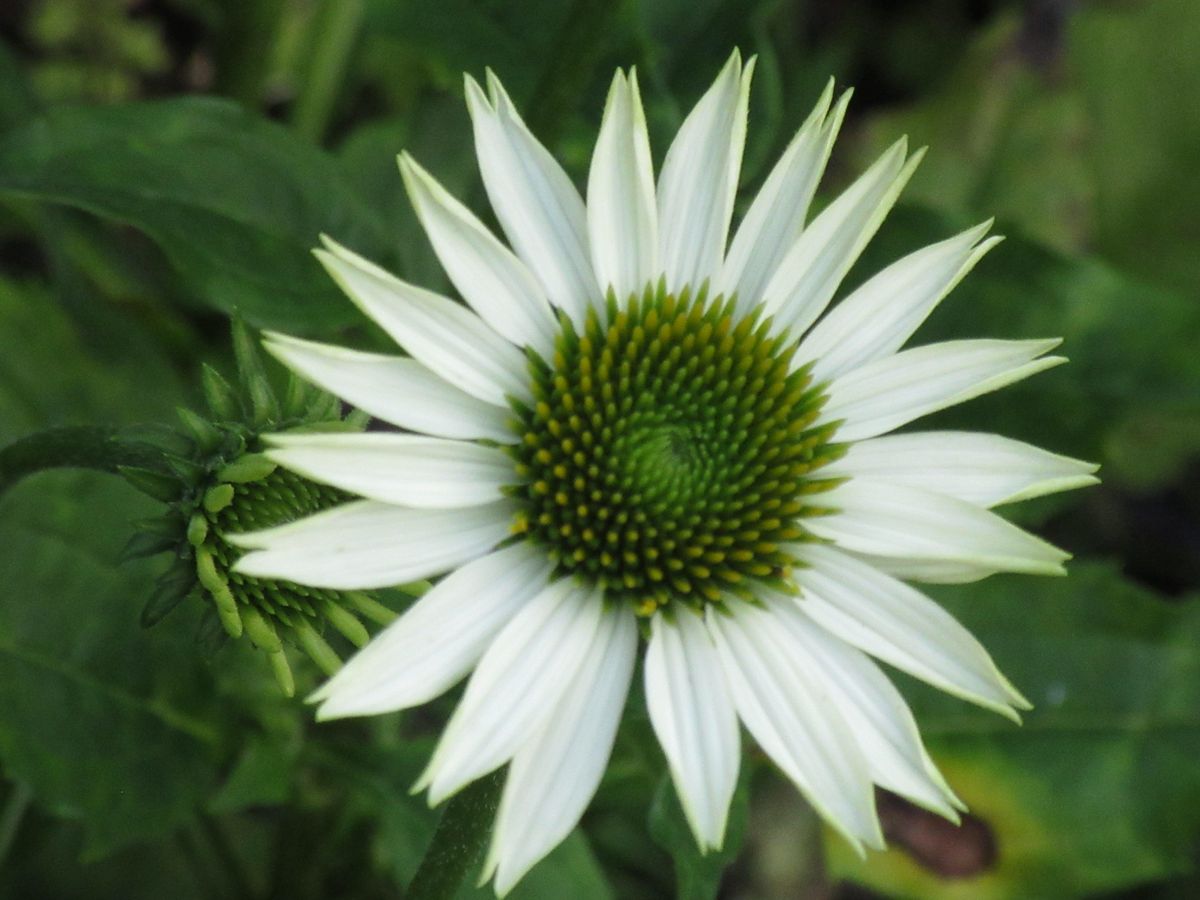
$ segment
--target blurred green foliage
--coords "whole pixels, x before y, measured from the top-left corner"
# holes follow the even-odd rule
[[[1194,896],[1200,817],[1200,123],[1200,11],[1192,0],[809,2],[802,0],[625,0],[509,3],[498,0],[29,0],[0,11],[0,444],[53,424],[166,424],[175,405],[195,405],[200,362],[229,370],[225,314],[238,309],[252,324],[370,346],[380,338],[336,293],[308,254],[322,230],[424,285],[445,283],[399,187],[394,155],[405,147],[486,217],[461,90],[461,73],[495,69],[543,138],[581,182],[613,67],[639,65],[656,156],[734,44],[760,56],[741,196],[749,197],[831,73],[858,90],[823,198],[902,132],[933,148],[908,193],[846,285],[907,251],[995,213],[1008,236],[930,320],[920,337],[1062,335],[1072,364],[937,418],[943,426],[991,428],[1104,464],[1102,488],[1020,506],[1013,516],[1081,556],[1063,582],[1005,577],[938,593],[1037,705],[1022,729],[905,682],[934,755],[977,817],[957,831],[889,800],[881,804],[893,850],[858,861],[832,840],[823,859],[805,843],[812,827],[796,797],[759,758],[747,755],[726,852],[701,859],[688,836],[636,695],[603,786],[580,828],[511,895],[517,898],[786,898],[820,894],[849,879],[885,896],[986,898]],[[304,706],[283,700],[247,648],[231,644],[208,658],[193,641],[198,614],[142,632],[137,616],[160,563],[117,564],[129,521],[149,513],[145,500],[102,474],[55,473],[33,477],[0,500],[0,898],[395,897],[416,869],[437,817],[408,792],[453,697],[411,714],[317,726]],[[301,695],[319,675],[298,665]]]

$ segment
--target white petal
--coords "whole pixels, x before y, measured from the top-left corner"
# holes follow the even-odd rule
[[[869,770],[849,727],[822,682],[810,678],[798,668],[800,650],[768,612],[739,601],[730,600],[728,614],[711,610],[707,619],[739,715],[760,746],[807,798],[817,812],[861,853],[863,843],[875,847],[883,846]]]
[[[609,93],[589,172],[587,212],[592,259],[600,289],[605,293],[610,288],[622,299],[642,290],[661,275],[658,254],[658,216],[648,133],[635,73],[631,70],[628,78],[618,69]]]
[[[864,364],[891,354],[901,347],[949,292],[1001,238],[983,239],[992,224],[990,220],[951,238],[915,251],[884,269],[835,306],[803,339],[795,357],[797,366],[812,361],[814,381],[822,381],[835,378]]]
[[[540,728],[514,755],[499,807],[491,846],[480,878],[481,883],[496,874],[495,889],[501,898],[533,867],[574,829],[599,785],[609,759],[634,668],[638,632],[631,610],[620,607],[605,612],[593,641],[574,680]]]
[[[739,53],[735,51],[712,86],[687,116],[666,155],[658,184],[660,260],[666,276],[668,290],[677,291],[690,285],[695,291],[703,281],[719,274],[739,177],[746,127],[748,95],[755,60],[751,59],[743,70]]]
[[[525,358],[520,351],[471,312],[449,299],[406,283],[329,239],[323,237],[326,249],[314,251],[317,257],[351,299],[411,355],[448,382],[475,397],[498,406],[507,407],[506,394],[526,400],[530,396]]]
[[[951,341],[914,348],[866,364],[834,380],[829,387],[828,400],[821,413],[821,422],[844,420],[835,435],[838,441],[855,441],[886,433],[920,417],[998,389],[1066,361],[1061,357],[1042,357],[1059,344],[1059,340],[1035,340],[1017,341],[980,339]]]
[[[896,688],[876,665],[859,651],[844,643],[803,615],[792,597],[773,595],[764,601],[802,650],[797,661],[807,671],[808,677],[821,680],[856,737],[875,783],[957,823],[959,819],[955,807],[964,808],[947,784],[925,749],[912,713]]]
[[[848,549],[850,555],[893,577],[909,581],[937,584],[959,584],[975,582],[996,573],[994,568],[983,566],[972,560],[924,559],[888,556],[879,554],[860,553]]]
[[[402,154],[399,160],[400,170],[411,202],[446,273],[467,303],[497,332],[518,346],[531,346],[547,357],[552,347],[557,328],[551,309],[538,282],[522,262],[484,227],[474,215],[407,154]]]
[[[589,260],[586,215],[581,198],[565,172],[543,145],[531,134],[493,73],[488,73],[492,96],[491,104],[473,78],[466,77],[466,96],[474,127],[476,152],[484,184],[494,211],[514,250],[538,281],[550,301],[568,312],[579,323],[588,305],[597,299],[597,287]]]
[[[475,439],[483,438],[513,444],[518,439],[509,426],[509,411],[463,392],[413,359],[363,352],[299,339],[276,333],[267,333],[263,346],[285,365],[309,381],[373,416],[405,429],[450,438]]]
[[[807,543],[795,549],[805,566],[794,573],[802,591],[798,608],[840,639],[940,689],[1017,720],[1013,707],[1028,709],[1030,705],[1000,672],[983,646],[943,608],[912,587],[830,547]]]
[[[838,512],[805,520],[805,526],[814,534],[856,553],[890,558],[958,562],[975,568],[978,579],[997,572],[1064,575],[1063,563],[1069,555],[990,512],[960,500],[921,489],[863,479],[853,479],[821,495],[821,504]]]
[[[370,589],[405,583],[445,572],[486,552],[509,534],[516,506],[507,500],[482,507],[442,510],[410,509],[369,500],[349,503],[288,524],[252,533],[225,536],[232,544],[253,550],[239,559],[234,570],[258,578],[281,578],[312,586],[336,589]]]
[[[859,477],[925,489],[950,496],[983,507],[989,507],[1097,483],[1095,465],[1045,451],[1032,445],[996,435],[953,431],[929,431],[885,436],[851,444],[845,455],[822,469],[822,475],[830,477]]]
[[[268,458],[304,476],[374,500],[406,506],[429,508],[447,508],[483,505],[502,499],[502,488],[517,481],[512,461],[503,450],[468,442],[420,436],[373,432],[369,433],[284,434],[268,436]]]
[[[528,542],[521,542],[474,560],[450,573],[353,657],[309,699],[322,702],[317,715],[319,719],[384,713],[420,705],[448,690],[473,668],[499,630],[545,587],[553,565],[543,552]]]
[[[672,778],[687,819],[702,851],[722,847],[729,807],[736,784],[740,756],[737,717],[721,672],[714,644],[700,617],[683,607],[670,619],[658,613],[652,621],[652,635],[646,652],[644,674],[647,705],[652,725],[669,763]]]
[[[880,225],[923,156],[920,150],[905,162],[907,142],[901,138],[865,173],[818,215],[789,250],[764,289],[764,310],[775,317],[777,327],[790,329],[793,336],[801,335],[825,309],[845,275]]]
[[[803,229],[809,206],[825,167],[851,95],[850,91],[844,92],[831,116],[829,110],[833,92],[832,78],[816,106],[782,155],[759,191],[742,221],[732,242],[717,283],[717,291],[724,294],[738,292],[740,309],[747,312],[761,301],[767,284]]]
[[[479,777],[508,762],[547,719],[581,667],[599,627],[603,605],[602,592],[567,577],[552,584],[530,602],[499,633],[478,664],[428,766],[412,790],[430,789],[430,804],[436,804]]]

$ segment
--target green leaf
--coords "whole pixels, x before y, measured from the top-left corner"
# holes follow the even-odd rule
[[[960,63],[942,81],[942,87],[905,107],[889,108],[872,118],[858,156],[861,165],[904,132],[917,145],[928,143],[932,149],[906,194],[955,215],[995,215],[1058,249],[1095,252],[1152,284],[1193,293],[1200,275],[1200,254],[1195,253],[1195,236],[1200,228],[1200,177],[1194,162],[1200,152],[1200,117],[1195,116],[1195,98],[1200,90],[1200,67],[1194,63],[1200,25],[1193,0],[1158,0],[1146,3],[1084,4],[1065,12],[1061,31],[1014,12],[1000,15],[970,43]]]
[[[352,305],[339,294],[309,252],[323,231],[369,256],[386,262],[387,243],[379,220],[353,191],[335,160],[283,129],[226,102],[199,97],[111,106],[55,109],[0,141],[0,193],[68,205],[141,229],[164,250],[190,289],[205,302],[225,311],[237,310],[257,326],[314,331],[361,320]]]
[[[205,678],[189,637],[163,625],[149,641],[138,623],[139,599],[149,590],[154,565],[119,565],[119,552],[128,519],[150,508],[120,481],[106,476],[53,473],[24,483],[4,497],[0,519],[0,751],[6,773],[32,787],[37,805],[56,814],[85,820],[87,855],[99,856],[133,841],[158,837],[188,820],[214,780],[221,734],[206,706]]]
[[[138,623],[140,609],[164,563],[158,560],[121,564],[120,553],[135,520],[162,509],[111,475],[52,472],[29,478],[0,498],[0,760],[6,775],[31,787],[37,808],[83,822],[85,854],[95,857],[136,841],[161,837],[188,820],[209,790],[221,752],[223,729],[214,712],[211,679],[194,651],[187,623],[167,621],[149,639]],[[179,400],[176,377],[132,321],[117,331],[122,361],[101,360],[87,348],[41,290],[0,281],[0,333],[23,336],[0,360],[0,441],[52,424],[81,418],[123,420],[167,413]]]
[[[285,740],[275,735],[251,738],[246,745],[233,769],[219,789],[208,801],[207,807],[210,812],[221,814],[236,812],[256,806],[283,804],[294,793],[299,745],[295,740]]]
[[[912,690],[913,704],[933,756],[972,811],[995,834],[996,861],[974,877],[943,882],[899,848],[860,863],[834,838],[829,845],[835,871],[899,896],[930,898],[1006,898],[1084,895],[1189,871],[1200,822],[1200,772],[1194,764],[1200,749],[1200,599],[1172,605],[1122,579],[1112,565],[1076,564],[1068,578],[1031,580],[1008,576],[936,593],[946,606],[990,648],[1002,669],[1035,705],[1022,727],[925,688]]]
[[[737,857],[745,836],[749,806],[748,765],[744,767],[731,804],[724,846],[721,850],[702,854],[687,822],[669,776],[665,775],[661,779],[649,813],[648,828],[655,842],[670,854],[674,862],[676,878],[676,897],[680,900],[713,900],[717,897],[724,871]]]

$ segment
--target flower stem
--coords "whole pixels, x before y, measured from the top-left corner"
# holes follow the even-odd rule
[[[21,782],[17,782],[14,787],[0,815],[0,867],[16,839],[21,823],[29,807],[33,797],[33,792],[28,786]]]
[[[103,426],[76,426],[45,430],[20,439],[0,449],[0,495],[25,476],[51,468],[85,468],[115,473],[122,465],[160,470],[165,469],[162,451],[147,443],[121,439],[114,428]]]
[[[476,862],[488,837],[499,801],[503,779],[503,772],[495,772],[470,785],[449,801],[434,834],[431,842],[405,896],[405,900],[448,900],[454,896],[471,866]]]

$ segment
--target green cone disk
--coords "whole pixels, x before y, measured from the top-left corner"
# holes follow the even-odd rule
[[[794,561],[786,546],[807,538],[799,519],[826,511],[810,503],[809,497],[836,484],[813,474],[842,451],[829,441],[835,426],[813,426],[825,397],[807,367],[792,368],[796,344],[755,315],[738,318],[735,300],[683,292],[676,297],[659,286],[619,307],[610,294],[605,325],[595,308],[589,312],[581,334],[564,315],[551,360],[529,352],[534,397],[530,405],[511,400],[521,441],[512,449],[522,481],[509,492],[523,501],[515,528],[546,547],[563,573],[578,573],[603,584],[607,597],[628,601],[643,615],[676,600],[696,606],[721,600],[727,591],[746,596],[750,581],[786,581]]]

